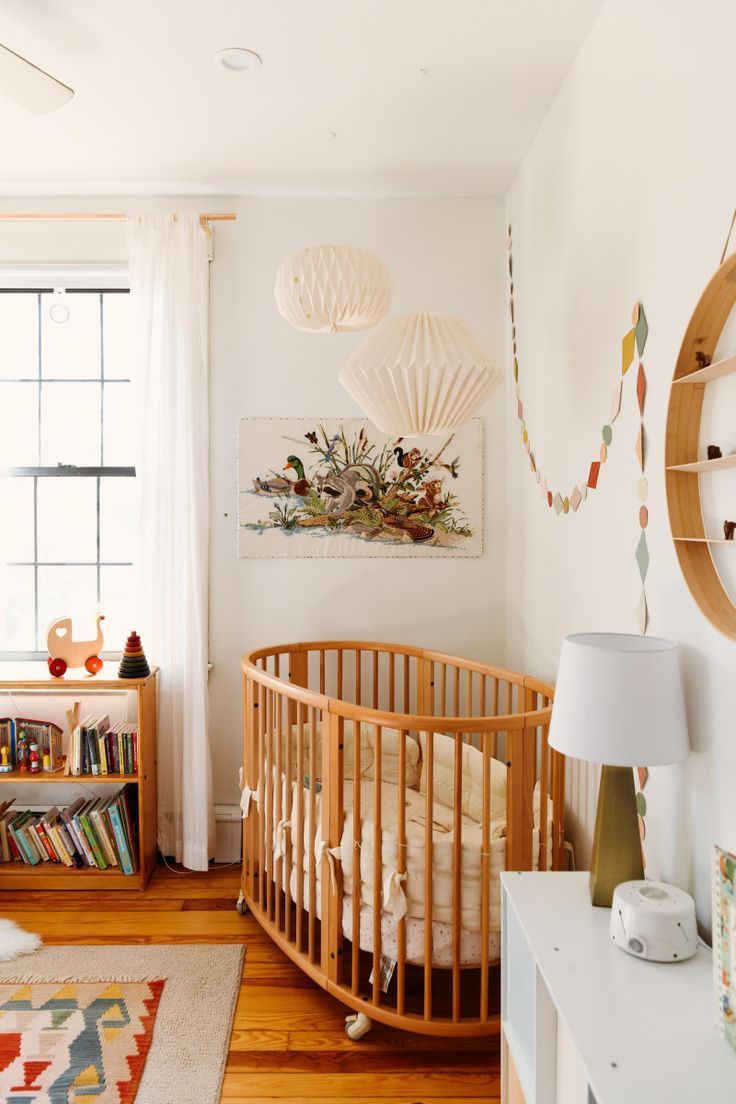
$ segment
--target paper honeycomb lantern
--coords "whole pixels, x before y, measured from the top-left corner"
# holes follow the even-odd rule
[[[303,249],[286,259],[278,270],[274,293],[279,312],[297,329],[315,332],[342,332],[357,331],[373,327],[385,316],[390,306],[392,293],[390,275],[384,263],[368,250],[346,246],[318,245]]]
[[[422,313],[388,319],[357,349],[340,371],[339,380],[374,424],[383,432],[400,436],[443,433],[457,428],[470,419],[501,380],[501,372],[490,365],[489,356],[461,320],[455,317]]]

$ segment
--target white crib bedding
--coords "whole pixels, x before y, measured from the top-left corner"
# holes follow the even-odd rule
[[[416,790],[405,789],[406,847],[406,876],[398,879],[398,809],[399,787],[389,781],[381,784],[381,877],[379,893],[383,916],[384,942],[395,943],[397,921],[404,914],[407,918],[407,950],[412,943],[411,961],[423,961],[425,910],[425,822],[426,795]],[[341,865],[343,888],[343,923],[352,931],[352,899],[355,870],[354,855],[360,854],[361,948],[372,949],[375,871],[374,866],[375,781],[362,780],[360,809],[361,829],[358,848],[353,833],[353,781],[345,780],[343,788],[344,826],[338,853],[328,859]],[[432,912],[435,965],[448,965],[453,921],[452,888],[455,813],[439,802],[434,802],[432,841]],[[462,931],[463,965],[480,961],[482,826],[470,816],[461,815],[461,893],[460,924]],[[495,940],[500,928],[500,873],[505,867],[506,829],[505,808],[502,815],[491,817],[489,876],[490,926]],[[304,812],[303,861],[305,904],[309,899],[308,886],[310,825],[309,818],[309,790],[303,790]],[[535,794],[535,825],[532,838],[534,869],[538,869],[539,845],[539,792]],[[283,823],[280,830],[274,828],[274,851],[284,853],[288,844]],[[295,900],[296,839],[291,837],[291,896]],[[313,839],[320,840],[321,794],[315,797],[315,817],[318,830]],[[321,902],[322,861],[316,863],[316,901]],[[551,804],[548,800],[548,853],[551,857]],[[292,811],[296,808],[296,783],[292,788]],[[497,948],[494,944],[492,957],[497,957]]]

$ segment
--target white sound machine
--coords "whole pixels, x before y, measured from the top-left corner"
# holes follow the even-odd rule
[[[661,882],[638,880],[625,882],[616,887],[614,891],[610,919],[610,935],[617,946],[636,957],[659,962],[681,961],[695,955],[698,944],[694,899],[679,888]]]

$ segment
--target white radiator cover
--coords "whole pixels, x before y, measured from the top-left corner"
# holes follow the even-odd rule
[[[241,860],[242,852],[242,813],[238,805],[216,804],[214,808],[215,816],[215,863],[236,863]]]

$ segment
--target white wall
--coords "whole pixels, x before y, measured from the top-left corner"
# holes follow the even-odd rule
[[[237,770],[241,760],[240,656],[247,649],[285,641],[339,637],[407,641],[502,663],[505,656],[505,426],[502,391],[491,397],[483,411],[486,435],[486,551],[482,559],[332,560],[245,560],[236,558],[236,422],[242,416],[355,416],[361,413],[336,380],[341,363],[362,339],[361,335],[311,335],[294,330],[278,314],[273,297],[274,274],[283,258],[303,246],[320,242],[358,244],[375,250],[389,266],[394,280],[394,313],[424,310],[462,315],[500,365],[504,357],[503,203],[494,199],[274,198],[85,199],[2,199],[1,210],[234,210],[238,222],[216,225],[212,279],[211,442],[212,502],[211,545],[211,723],[216,801],[237,801]],[[118,260],[125,257],[124,225],[0,224],[0,265],[11,260]]]
[[[221,800],[236,795],[234,764],[239,763],[240,697],[238,657],[246,649],[289,640],[351,638],[408,641],[487,659],[502,660],[505,650],[505,523],[503,398],[496,392],[486,407],[486,553],[482,559],[334,560],[236,560],[235,555],[235,422],[241,416],[353,416],[361,413],[336,380],[341,363],[362,339],[361,335],[314,335],[295,330],[278,315],[273,298],[274,275],[283,257],[303,246],[320,242],[352,243],[373,249],[389,265],[394,281],[394,313],[424,310],[459,314],[488,346],[496,363],[502,363],[504,335],[502,246],[504,209],[499,201],[468,199],[324,199],[249,199],[238,204],[238,224],[218,229],[213,277],[212,396],[212,483],[211,694],[216,796]]]
[[[633,302],[643,300],[651,328],[644,359],[648,380],[645,424],[648,437],[650,633],[682,642],[693,752],[687,766],[656,769],[647,788],[648,872],[685,885],[696,894],[700,919],[708,921],[710,849],[713,841],[736,851],[736,755],[732,683],[736,645],[718,634],[695,606],[680,573],[668,525],[663,468],[664,434],[669,388],[680,343],[697,299],[718,263],[736,197],[736,146],[733,141],[732,53],[736,32],[736,8],[730,0],[608,0],[525,160],[507,202],[514,239],[514,261],[521,383],[530,438],[545,476],[564,492],[584,477],[599,448],[601,427],[609,421],[612,391],[620,365],[620,339],[628,327]],[[515,397],[508,388],[508,531],[509,663],[526,666],[540,676],[553,677],[563,635],[586,630],[636,631],[635,610],[641,588],[633,554],[638,538],[637,462],[633,450],[637,426],[632,371],[625,379],[623,409],[599,486],[575,515],[557,517],[542,502],[518,442]],[[595,794],[588,770],[576,772],[570,792],[579,863],[587,863]],[[736,450],[736,391],[726,383],[710,410],[707,438]],[[709,519],[715,528],[736,510],[732,478],[708,503]]]

